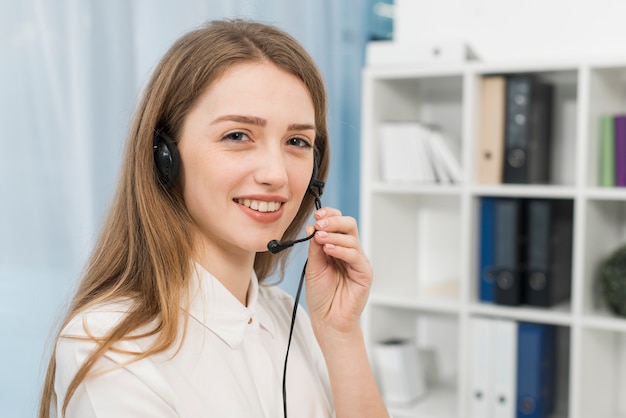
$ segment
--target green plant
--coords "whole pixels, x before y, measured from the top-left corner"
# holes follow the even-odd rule
[[[603,263],[600,276],[601,282],[601,294],[611,311],[618,315],[626,317],[626,244],[613,252]]]

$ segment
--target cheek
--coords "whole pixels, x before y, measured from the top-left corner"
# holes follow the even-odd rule
[[[308,198],[314,196],[308,192],[310,181],[310,177],[301,176],[301,178],[298,182],[296,187],[298,191],[298,204],[296,210],[297,212],[293,214],[294,218],[304,202],[304,200]]]
[[[196,157],[187,159],[183,165],[181,172],[181,176],[184,198],[189,210],[196,209],[206,210],[211,208],[207,207],[212,200],[216,202],[216,198],[219,194],[220,186],[225,186],[227,177],[223,176],[220,178],[216,172],[216,168],[209,160]]]
[[[309,164],[301,161],[298,161],[291,164],[288,169],[289,181],[292,188],[292,192],[299,191],[298,194],[305,194],[311,179],[312,170]]]

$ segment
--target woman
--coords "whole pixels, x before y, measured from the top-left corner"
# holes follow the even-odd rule
[[[328,165],[325,90],[318,69],[303,48],[290,36],[271,26],[245,21],[217,21],[184,36],[173,45],[156,68],[141,101],[130,132],[119,186],[108,218],[58,336],[46,378],[39,415],[75,417],[277,417],[290,412],[295,417],[387,417],[368,362],[359,319],[371,285],[372,271],[359,243],[356,222],[330,207],[314,210],[315,224],[306,228],[311,238],[306,269],[307,302],[310,318],[302,311],[296,317],[292,340],[289,334],[294,300],[276,287],[263,285],[263,280],[275,269],[283,254],[273,255],[265,250],[271,239],[293,240],[309,218],[317,198],[315,189],[327,175]],[[286,366],[286,397],[282,394],[281,381]],[[288,342],[292,342],[287,368],[285,356]]]

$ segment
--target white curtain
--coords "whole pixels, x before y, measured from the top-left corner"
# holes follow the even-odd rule
[[[290,32],[305,45],[319,64],[328,84],[333,158],[330,178],[322,201],[356,217],[358,213],[358,177],[360,76],[365,38],[366,1],[300,0],[253,1],[198,0],[0,0],[0,234],[0,367],[0,417],[34,417],[53,326],[79,276],[108,207],[115,186],[125,136],[135,103],[156,62],[177,37],[207,20],[225,17],[244,17],[272,23]],[[295,263],[283,286],[291,292],[295,288],[301,263]],[[303,252],[295,251],[294,259],[301,261]]]

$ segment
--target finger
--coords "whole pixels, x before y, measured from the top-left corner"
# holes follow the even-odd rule
[[[321,245],[326,246],[334,246],[346,248],[353,248],[360,252],[362,251],[358,238],[353,235],[343,233],[331,232],[326,230],[318,229],[314,237],[314,240]]]
[[[358,228],[356,220],[354,218],[347,216],[325,216],[318,219],[315,224],[315,228],[320,231],[324,231],[331,232],[347,234],[353,236],[358,240]]]
[[[323,242],[321,247],[324,253],[337,261],[343,262],[347,268],[362,272],[369,270],[369,260],[360,247],[338,245],[332,242]]]
[[[325,217],[334,216],[340,216],[342,215],[341,211],[335,208],[329,207],[324,207],[314,212],[314,216],[316,219],[320,219]]]
[[[353,268],[358,271],[365,271],[369,269],[369,260],[365,254],[361,245],[358,239],[351,235],[336,233],[332,233],[317,230],[314,239],[316,243],[320,244],[325,254],[331,257],[341,261],[349,268]]]
[[[335,246],[347,248],[353,248],[362,253],[362,250],[358,236],[358,232],[355,219],[348,217],[331,217],[318,220],[315,225],[316,232],[315,237],[316,242],[328,248]]]

